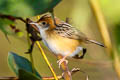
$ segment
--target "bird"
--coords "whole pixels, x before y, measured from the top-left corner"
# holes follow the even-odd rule
[[[75,27],[74,27],[70,24],[64,21],[63,21],[56,17],[55,16],[53,20],[53,17],[50,15],[52,14],[46,14],[42,16],[41,17],[37,22],[35,22],[29,23],[36,26],[35,28],[40,34],[42,38],[43,43],[48,47],[48,49],[56,55],[60,54],[61,56],[62,54],[63,58],[57,61],[59,65],[60,66],[62,62],[66,61],[67,64],[69,62],[65,59],[68,57],[78,58],[82,59],[84,56],[86,52],[86,48],[83,48],[81,44],[92,43],[96,44],[100,46],[105,47],[103,44],[94,40],[90,39],[83,33],[78,29]],[[82,50],[83,54],[83,55],[79,57],[78,55]]]

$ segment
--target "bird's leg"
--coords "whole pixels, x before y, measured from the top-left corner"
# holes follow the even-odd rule
[[[59,66],[59,69],[61,64],[65,61],[67,65],[68,63],[68,61],[66,59],[67,56],[62,57],[64,58],[58,60],[57,62]]]
[[[66,59],[68,56],[72,54],[73,53],[70,53],[68,54],[61,59],[56,62],[59,64],[59,69],[61,64],[62,63],[65,61],[67,65],[68,61]],[[80,59],[84,58],[84,56],[86,52],[86,48],[82,48],[83,52],[84,53],[80,56],[77,54],[74,58]],[[81,48],[82,47],[78,48],[81,49]]]
[[[68,63],[68,61],[66,59],[68,56],[72,54],[73,53],[70,53],[66,55],[61,59],[56,62],[59,64],[59,69],[62,62],[63,63],[65,61],[67,65]]]
[[[62,71],[63,71],[62,76],[65,80],[72,80],[71,74],[71,70],[70,72],[67,64],[67,62],[65,62],[66,60],[64,59],[66,59],[65,56],[60,55],[62,54],[59,54],[57,55],[58,59],[63,60],[61,59],[65,60],[63,63],[61,63],[60,67]]]

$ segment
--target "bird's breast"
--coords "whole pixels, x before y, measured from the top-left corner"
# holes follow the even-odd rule
[[[45,35],[42,35],[43,41],[44,43],[53,53],[58,54],[62,54],[64,56],[68,54],[73,55],[72,52],[73,54],[79,45],[80,47],[80,42],[77,40],[66,38],[55,34],[51,34],[41,33]]]

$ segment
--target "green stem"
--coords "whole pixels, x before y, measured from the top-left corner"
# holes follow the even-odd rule
[[[36,74],[35,73],[35,68],[34,64],[33,57],[32,53],[29,53],[31,63],[32,67],[32,73]],[[27,33],[27,39],[29,48],[30,46],[30,44],[29,33]]]
[[[50,12],[55,25],[56,25],[56,23],[54,15],[54,10],[53,9],[48,12]]]
[[[35,73],[35,68],[34,64],[33,57],[32,53],[28,54],[30,55],[30,60],[32,64],[32,73],[36,74]]]

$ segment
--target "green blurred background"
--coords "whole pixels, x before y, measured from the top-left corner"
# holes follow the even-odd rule
[[[86,80],[86,74],[89,75],[89,80],[119,80],[115,69],[114,68],[114,59],[109,56],[103,47],[100,47],[96,45],[92,44],[86,44],[83,46],[87,48],[87,54],[86,54],[84,59],[82,60],[73,59],[69,59],[69,63],[68,65],[70,69],[75,68],[73,67],[79,68],[87,74],[81,73],[83,72],[78,72],[74,75],[73,76],[73,80]],[[89,0],[63,0],[62,2],[55,7],[55,15],[64,21],[66,17],[72,18],[71,19],[71,24],[76,27],[78,28],[89,37],[102,43],[103,43],[101,33],[100,35],[100,31],[96,22],[95,16],[94,16],[90,6]],[[11,35],[8,36],[10,40],[10,44],[7,40],[2,32],[0,30],[0,37],[1,35],[0,42],[0,76],[15,76],[15,75],[10,69],[8,66],[7,61],[8,52],[11,51],[18,53],[18,54],[27,57],[29,60],[29,55],[23,53],[26,52],[28,49],[27,38],[25,28],[25,24],[19,21],[16,22],[17,28],[19,28],[22,32],[23,30],[24,35],[23,37],[19,37]],[[119,53],[120,49],[120,45],[119,47],[120,41],[120,0],[99,0],[99,2],[100,6],[105,18],[108,28],[112,42],[112,46],[115,46],[116,49]],[[35,66],[39,72],[42,76],[50,76],[52,75],[41,54],[39,51],[37,46],[35,46],[34,49],[33,53],[35,64]],[[58,64],[56,63],[57,59],[44,45],[43,43],[41,42],[43,44],[42,47],[43,47],[46,54],[55,71],[59,76],[62,72],[58,67]],[[36,16],[30,19],[32,19],[35,21],[37,20]]]

